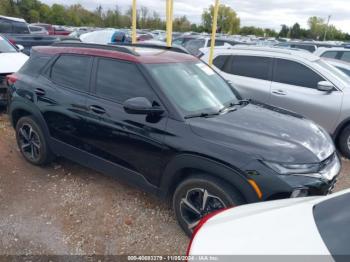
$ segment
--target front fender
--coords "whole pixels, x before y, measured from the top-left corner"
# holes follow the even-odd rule
[[[224,180],[236,188],[242,195],[248,203],[258,202],[259,200],[258,196],[247,180],[247,178],[238,170],[234,168],[214,160],[206,158],[202,156],[194,155],[186,153],[184,154],[178,155],[171,160],[167,165],[164,171],[160,184],[160,193],[163,197],[169,194],[169,191],[177,180],[181,170],[188,169],[197,169],[214,176],[220,178]]]

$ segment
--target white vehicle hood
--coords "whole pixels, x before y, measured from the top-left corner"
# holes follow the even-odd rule
[[[18,52],[14,52],[12,53],[0,53],[0,74],[7,73],[13,73],[18,71],[28,59],[29,57],[26,55],[22,53]]]
[[[227,210],[209,219],[200,229],[195,236],[192,242],[189,254],[192,255],[328,255],[330,254],[319,233],[313,217],[313,206],[318,203],[330,197],[334,197],[339,194],[335,194],[325,197],[313,197],[282,200],[246,205]],[[332,262],[331,256],[326,256]]]

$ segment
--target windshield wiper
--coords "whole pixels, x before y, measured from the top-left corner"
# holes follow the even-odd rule
[[[200,113],[192,114],[185,116],[185,119],[193,118],[197,118],[201,117],[203,118],[218,115],[222,114],[222,113],[230,110],[231,109],[236,109],[235,106],[246,104],[250,103],[250,100],[240,100],[236,103],[230,103],[221,109],[217,112],[211,113],[202,112]]]
[[[207,113],[201,112],[203,113],[193,114],[192,114],[185,116],[185,119],[196,118],[202,117],[203,118],[212,116],[221,114],[219,112],[215,113]]]
[[[219,113],[224,113],[222,112],[229,111],[231,109],[237,109],[234,107],[241,105],[250,103],[250,100],[244,99],[245,100],[240,100],[236,103],[232,103],[232,102],[225,106],[221,109],[220,108]]]

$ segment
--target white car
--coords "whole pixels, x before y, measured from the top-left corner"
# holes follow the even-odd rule
[[[7,93],[6,76],[15,72],[17,72],[28,59],[28,56],[24,54],[17,48],[13,45],[5,38],[0,35],[0,106],[6,105],[7,101]]]
[[[80,40],[84,43],[104,44],[105,45],[114,42],[114,37],[115,39],[116,34],[123,34],[123,31],[115,29],[102,29],[104,30],[99,30],[91,32],[90,32],[80,35]],[[124,34],[125,36],[125,31]]]
[[[336,47],[331,48],[319,47],[314,53],[314,55],[324,58],[329,58],[343,61],[348,62],[350,62],[350,48]]]
[[[350,189],[327,196],[309,197],[273,201],[240,206],[226,210],[208,219],[196,230],[188,250],[188,255],[326,255],[321,261],[349,261],[350,255]],[[296,261],[310,261],[299,257]],[[348,260],[341,260],[342,256],[347,256]]]

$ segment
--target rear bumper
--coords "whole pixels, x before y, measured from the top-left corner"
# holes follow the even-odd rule
[[[0,74],[0,106],[7,106],[8,102],[8,89],[6,81],[6,76],[11,74],[12,73],[8,73],[4,74]]]

